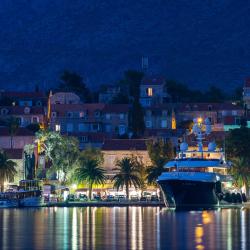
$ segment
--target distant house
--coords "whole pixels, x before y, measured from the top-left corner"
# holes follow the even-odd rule
[[[160,104],[158,105],[153,105],[149,107],[144,107],[144,120],[146,129],[171,129],[172,127],[173,110],[173,105],[169,104]]]
[[[140,87],[140,102],[143,107],[149,107],[153,105],[165,103],[167,100],[168,95],[166,89],[166,81],[164,77],[155,76],[151,76],[149,77],[144,77],[142,80]]]
[[[245,106],[249,111],[250,109],[250,78],[249,78],[247,79],[246,79],[243,89],[243,101],[245,105]]]
[[[244,115],[244,109],[240,106],[228,102],[226,103],[183,103],[178,106],[177,111],[177,121],[181,122],[184,121],[192,120],[195,118],[200,117],[204,119],[208,118],[212,124],[213,130],[222,131],[227,131],[234,128],[240,127],[241,120]]]
[[[45,107],[41,106],[0,106],[0,114],[1,120],[6,120],[11,117],[16,117],[19,121],[19,123],[21,127],[25,127],[31,124],[43,124],[45,121]]]
[[[53,104],[80,104],[81,102],[80,97],[74,93],[72,92],[59,92],[52,94],[50,97],[50,103]]]
[[[128,105],[122,104],[116,104],[112,105],[100,103],[92,103],[90,104],[57,104],[51,105],[51,113],[50,126],[52,130],[59,131],[63,134],[88,133],[105,133],[109,136],[118,136],[127,133],[128,127]]]
[[[110,103],[113,99],[115,97],[121,92],[121,90],[120,86],[114,85],[107,85],[104,90],[99,93],[98,99],[99,103]]]
[[[0,100],[5,100],[7,99],[11,101],[11,105],[14,106],[19,106],[26,107],[24,106],[33,107],[42,107],[46,106],[47,102],[47,98],[45,94],[46,93],[36,91],[32,92],[23,92],[5,91],[1,91],[0,94]]]

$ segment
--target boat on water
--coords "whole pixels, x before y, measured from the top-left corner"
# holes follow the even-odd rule
[[[42,195],[42,190],[41,181],[37,180],[21,180],[20,182],[17,190],[9,190],[6,192],[0,193],[0,208],[21,207],[40,207],[44,205],[44,199]]]
[[[203,209],[240,205],[242,205],[246,200],[246,195],[233,185],[233,177],[228,174],[228,170],[230,169],[230,163],[225,160],[225,154],[222,149],[216,149],[216,145],[213,141],[208,144],[207,150],[204,150],[202,141],[206,135],[210,134],[211,130],[211,127],[209,119],[205,120],[204,124],[201,123],[201,119],[194,119],[193,133],[194,133],[197,139],[197,150],[188,150],[188,144],[185,142],[181,143],[180,148],[176,158],[170,161],[164,166],[165,170],[159,177],[157,181],[163,194],[165,205],[170,208],[199,208]]]

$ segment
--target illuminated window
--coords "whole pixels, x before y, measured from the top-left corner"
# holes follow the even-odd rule
[[[153,89],[151,88],[147,88],[147,95],[149,96],[153,96]]]
[[[60,124],[56,124],[55,126],[55,130],[58,132],[60,132]]]

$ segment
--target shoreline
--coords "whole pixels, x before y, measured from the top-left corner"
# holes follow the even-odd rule
[[[160,206],[161,207],[165,207],[165,206],[164,202],[125,202],[127,201],[119,202],[111,202],[99,201],[97,202],[93,201],[91,202],[58,202],[45,204],[44,207],[127,207],[131,206],[144,207],[156,207]]]

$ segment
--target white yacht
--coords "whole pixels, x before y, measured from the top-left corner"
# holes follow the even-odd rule
[[[241,193],[241,190],[233,186],[233,178],[228,173],[230,166],[225,160],[225,156],[222,149],[216,149],[216,145],[213,141],[208,144],[207,150],[203,149],[202,141],[205,135],[208,135],[211,131],[211,127],[209,119],[206,119],[203,125],[200,118],[194,120],[193,133],[195,134],[198,143],[197,148],[199,150],[188,150],[188,144],[184,142],[180,144],[180,151],[177,155],[177,158],[170,161],[164,167],[166,172],[164,172],[159,176],[157,181],[163,193],[165,203],[167,207],[178,208],[194,207],[203,208],[208,208],[219,207],[220,205],[237,204],[242,204],[242,202],[246,201],[246,195]]]

